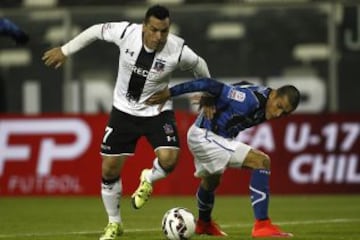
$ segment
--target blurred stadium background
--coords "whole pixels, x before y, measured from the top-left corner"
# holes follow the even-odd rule
[[[146,8],[152,3],[163,2],[170,7],[173,21],[172,31],[185,38],[187,42],[195,51],[206,59],[213,76],[226,81],[245,79],[272,85],[282,81],[292,81],[303,90],[304,98],[300,111],[310,113],[339,112],[358,112],[360,108],[360,101],[353,101],[360,87],[358,79],[360,72],[358,67],[360,42],[359,9],[357,1],[264,0],[194,1],[190,0],[146,1],[88,0],[84,1],[56,0],[1,0],[0,4],[2,16],[11,19],[25,29],[31,35],[31,41],[26,48],[18,48],[8,39],[0,39],[1,52],[0,56],[1,78],[0,85],[1,111],[7,113],[28,113],[71,112],[91,113],[106,112],[110,109],[112,89],[117,72],[117,47],[100,41],[78,53],[64,69],[56,71],[45,68],[40,59],[45,50],[63,43],[93,24],[102,22],[128,20],[141,23]],[[178,109],[186,109],[190,106],[187,100],[180,99],[175,102]],[[189,79],[190,75],[179,72],[174,76],[175,81],[184,78]]]
[[[359,231],[353,226],[359,223],[359,208],[353,207],[360,194],[360,103],[358,99],[360,87],[360,4],[358,0],[187,0],[140,0],[0,0],[0,17],[10,18],[30,35],[31,41],[25,46],[16,46],[10,39],[0,38],[0,221],[1,225],[0,238],[41,239],[50,236],[54,239],[91,239],[99,234],[87,230],[101,227],[106,217],[96,218],[103,211],[99,198],[87,200],[81,197],[98,197],[100,190],[100,158],[98,151],[112,101],[112,91],[117,72],[118,48],[114,45],[98,41],[71,57],[63,69],[53,70],[44,66],[40,58],[45,50],[62,44],[89,26],[102,22],[128,20],[141,23],[145,11],[151,4],[160,3],[169,7],[173,23],[171,31],[183,37],[192,48],[207,61],[213,77],[225,82],[245,80],[272,86],[295,84],[302,93],[302,101],[296,114],[285,119],[261,125],[243,133],[239,138],[255,147],[262,149],[272,157],[272,174],[271,187],[278,219],[289,222],[297,220],[301,223],[292,225],[294,231],[306,231],[305,237],[299,239],[359,239]],[[192,197],[198,182],[193,176],[192,158],[186,147],[185,134],[194,118],[195,109],[185,95],[174,100],[183,151],[179,166],[172,175],[156,184],[154,193],[156,213],[150,211],[147,215],[155,214],[153,222],[138,223],[149,230],[139,231],[134,223],[130,223],[130,239],[136,238],[138,231],[147,239],[165,210],[176,203],[196,210]],[[124,195],[129,196],[137,186],[140,169],[151,165],[153,154],[149,145],[143,139],[138,145],[137,154],[125,168],[124,179]],[[228,170],[218,194],[247,197],[247,172]],[[236,220],[232,219],[234,200],[228,204],[225,196],[217,207],[217,216],[228,224],[236,236],[238,225],[230,225]],[[190,73],[176,72],[172,84],[191,79]],[[135,215],[126,208],[124,215],[133,217],[134,222],[141,221],[143,215]],[[20,226],[17,221],[20,215],[25,213],[23,219],[30,223],[32,218],[35,224]],[[82,207],[89,206],[67,224],[66,219]],[[50,228],[35,234],[45,219]],[[319,219],[325,219],[325,223],[341,225],[340,232],[332,225],[324,227]],[[250,209],[245,205],[244,219],[251,219]],[[65,197],[39,200],[25,197]],[[90,226],[82,217],[87,214],[92,217]],[[48,220],[46,206],[49,206],[53,221]],[[164,196],[179,196],[170,200],[160,200]],[[57,238],[48,233],[58,228]],[[57,207],[66,201],[69,209]],[[80,228],[74,228],[76,222],[84,222]],[[292,206],[309,210],[301,213]],[[331,194],[318,198],[310,195]],[[63,231],[73,231],[65,237]],[[308,230],[304,225],[314,225]],[[78,196],[79,200],[67,196]],[[18,211],[7,211],[13,207]]]

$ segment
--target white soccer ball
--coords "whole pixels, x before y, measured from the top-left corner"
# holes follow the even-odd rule
[[[193,236],[195,232],[195,228],[196,224],[194,215],[191,213],[189,209],[180,207],[176,207],[169,210],[164,214],[162,221],[162,229],[167,239],[172,240],[185,240],[189,239]]]

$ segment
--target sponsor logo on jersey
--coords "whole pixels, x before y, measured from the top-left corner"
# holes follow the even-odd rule
[[[228,97],[231,99],[235,100],[236,101],[243,102],[245,100],[246,96],[246,94],[237,90],[233,88],[232,88],[229,93]]]
[[[153,79],[157,77],[161,73],[152,71],[144,70],[143,68],[139,67],[136,66],[131,64],[127,64],[126,67],[130,69],[130,71],[134,73],[140,75],[138,76],[146,77],[148,79]]]
[[[141,68],[143,67],[138,67],[134,65],[132,67],[132,72],[136,74],[145,78],[149,75],[149,71],[145,69]]]

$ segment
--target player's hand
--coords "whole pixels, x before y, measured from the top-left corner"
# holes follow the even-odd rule
[[[213,119],[215,112],[216,114],[216,109],[215,105],[211,105],[213,106],[204,106],[202,107],[204,116],[208,119],[210,120]]]
[[[203,113],[206,118],[210,120],[213,119],[214,116],[216,112],[215,97],[207,93],[203,93],[200,98],[199,103],[200,101],[200,106],[203,110]]]
[[[158,111],[159,109],[159,113],[160,112],[168,99],[170,99],[170,92],[168,88],[167,86],[166,88],[162,90],[157,92],[151,96],[145,102],[145,104],[150,105],[154,105],[159,104]]]
[[[145,102],[148,105],[152,105],[161,104],[165,103],[169,98],[170,100],[170,92],[168,88],[166,86],[166,88],[162,90],[157,92],[148,98]]]
[[[65,62],[67,58],[62,52],[60,47],[56,47],[45,52],[42,58],[46,66],[52,66],[56,69],[63,65]]]

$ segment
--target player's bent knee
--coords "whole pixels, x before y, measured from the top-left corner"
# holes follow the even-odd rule
[[[108,179],[112,179],[118,176],[120,171],[121,173],[122,167],[126,158],[126,156],[102,156],[102,174],[103,178]]]
[[[262,159],[261,166],[262,164],[262,169],[265,169],[270,170],[270,165],[271,161],[269,156],[266,154],[265,153]]]
[[[266,154],[258,150],[251,150],[248,155],[244,161],[243,166],[246,167],[253,169],[264,169],[269,170],[270,168],[270,157]]]
[[[217,174],[215,175],[210,175],[202,178],[201,181],[201,185],[205,190],[210,191],[215,191],[218,186],[220,185],[221,179],[221,175],[217,175]]]
[[[168,173],[172,172],[175,168],[177,164],[177,158],[176,160],[174,159],[166,159],[161,161],[159,158],[159,164],[163,170],[167,173]]]
[[[160,166],[162,167],[164,171],[168,173],[172,172],[175,168],[177,164],[179,156],[179,150],[177,149],[165,149],[157,151],[157,155]]]
[[[266,154],[262,152],[258,154],[256,164],[256,169],[264,169],[269,170],[270,168],[270,157]]]

